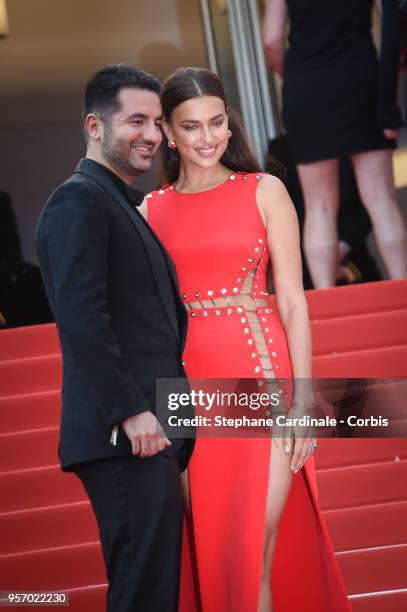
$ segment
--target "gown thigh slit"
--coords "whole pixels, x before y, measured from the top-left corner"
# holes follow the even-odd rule
[[[262,174],[234,173],[224,183],[208,191],[191,194],[178,193],[172,184],[148,196],[148,221],[169,252],[176,266],[182,297],[189,314],[189,327],[184,359],[186,371],[193,387],[194,379],[252,379],[258,392],[279,388],[282,393],[284,380],[293,378],[287,340],[273,299],[267,292],[267,268],[269,264],[266,229],[257,208],[256,189]],[[270,459],[273,449],[270,430],[258,437],[199,437],[188,469],[191,501],[194,551],[188,550],[188,538],[184,538],[184,552],[181,581],[180,612],[257,612],[263,566],[263,554],[270,475]],[[313,457],[294,475],[278,528],[270,580],[273,599],[273,612],[346,612],[350,608],[324,520],[318,504]],[[193,571],[198,573],[200,602],[193,593]],[[263,417],[265,411],[262,407],[255,415]]]

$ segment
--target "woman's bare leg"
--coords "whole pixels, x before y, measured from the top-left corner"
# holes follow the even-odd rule
[[[299,164],[297,168],[303,192],[305,207],[305,219],[303,233],[303,243],[308,266],[314,287],[319,289],[336,285],[336,274],[339,256],[338,247],[337,219],[339,204],[339,160],[326,160],[307,164]]]
[[[406,223],[398,204],[395,190],[392,163],[392,151],[386,150],[379,150],[356,154],[351,157],[361,198],[370,216],[373,226],[378,247],[387,268],[390,278],[407,278],[407,234]]]
[[[293,473],[290,468],[292,454],[285,454],[281,438],[278,443],[272,438],[268,489],[267,498],[264,545],[263,546],[263,559],[261,583],[258,612],[272,612],[271,578],[271,570],[279,524],[291,486]]]

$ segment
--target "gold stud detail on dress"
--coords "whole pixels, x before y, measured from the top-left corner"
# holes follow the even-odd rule
[[[198,292],[196,292],[195,295],[196,298],[199,298],[200,297],[200,293]]]
[[[243,175],[242,178],[243,180],[247,180],[247,176],[245,175]]]
[[[165,192],[166,191],[162,189],[158,191],[159,195],[163,195]]]
[[[257,254],[260,250],[259,247],[255,247],[255,249],[254,249]]]
[[[187,296],[185,293],[182,295],[183,299],[186,299],[187,297]]]
[[[216,310],[215,313],[216,315],[220,316],[221,314],[220,310]]]
[[[197,313],[193,312],[191,313],[191,317],[195,318],[197,315]]]
[[[212,290],[208,290],[207,293],[208,296],[213,296],[213,291]]]
[[[150,192],[148,195],[147,193],[147,198],[151,199],[153,196],[152,192],[151,194]]]
[[[263,244],[263,240],[260,238],[259,237],[258,242],[261,244]]]
[[[250,258],[248,259],[249,263],[253,263],[254,261],[254,259],[252,258]]]

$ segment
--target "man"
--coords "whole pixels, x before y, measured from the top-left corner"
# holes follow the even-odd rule
[[[88,151],[74,174],[54,192],[46,204],[37,226],[37,247],[45,286],[58,327],[64,364],[63,402],[61,423],[60,456],[62,469],[74,471],[82,481],[91,501],[98,523],[109,584],[107,609],[112,612],[175,612],[178,608],[178,586],[180,561],[182,506],[179,471],[185,468],[192,451],[193,440],[167,440],[155,414],[155,379],[184,376],[181,359],[186,333],[186,314],[178,294],[174,268],[165,250],[135,207],[144,197],[130,187],[134,177],[150,168],[153,157],[162,140],[159,83],[155,78],[131,66],[121,64],[104,67],[93,75],[87,84],[84,101],[84,124]]]

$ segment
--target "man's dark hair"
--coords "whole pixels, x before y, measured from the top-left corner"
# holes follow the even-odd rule
[[[160,94],[160,85],[158,80],[153,76],[139,69],[128,64],[111,64],[103,67],[94,73],[90,78],[86,86],[83,104],[83,120],[90,113],[96,113],[102,117],[106,117],[120,110],[120,103],[118,97],[119,92],[123,89],[128,88],[134,88],[148,90]]]

